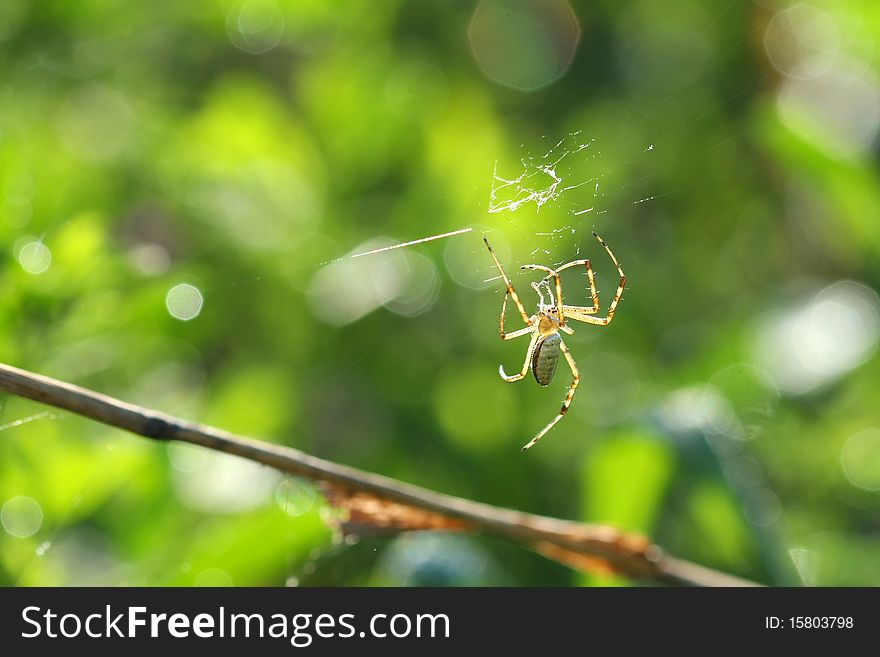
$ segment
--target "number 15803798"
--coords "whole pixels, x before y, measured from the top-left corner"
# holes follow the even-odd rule
[[[853,617],[845,616],[793,616],[786,618],[782,618],[774,616],[765,616],[765,628],[770,629],[850,629],[854,627],[854,622]]]

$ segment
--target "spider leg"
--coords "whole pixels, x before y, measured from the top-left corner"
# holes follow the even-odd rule
[[[529,325],[524,328],[509,333],[505,332],[505,321],[507,302],[510,295],[509,291],[505,293],[500,318],[500,336],[502,340],[510,340],[525,335],[533,330],[532,319],[529,319]]]
[[[592,233],[605,249],[617,269],[620,276],[620,281],[615,296],[611,302],[606,316],[602,317],[591,317],[588,313],[589,308],[585,309],[578,309],[570,306],[571,310],[564,309],[568,318],[593,325],[606,326],[611,323],[618,304],[622,296],[627,279],[618,260],[605,242],[596,233]]]
[[[501,334],[501,338],[506,341],[507,340],[511,340],[522,336],[534,331],[534,327],[531,325],[510,333],[505,333],[502,328]]]
[[[522,452],[528,450],[536,443],[554,426],[564,417],[568,410],[580,381],[580,375],[575,362],[572,356],[564,342],[560,341],[560,349],[564,355],[573,375],[573,379],[562,405],[561,409],[558,415],[546,426],[528,443],[522,448]]]
[[[565,316],[563,310],[563,304],[561,280],[557,271],[542,265],[532,264],[522,265],[520,269],[547,271],[548,275],[545,279],[552,277],[555,278],[556,296],[556,307],[557,317],[560,326],[564,326]]]
[[[569,268],[581,265],[585,266],[588,279],[590,295],[592,302],[592,306],[564,306],[562,310],[566,313],[573,312],[579,314],[593,314],[599,311],[600,305],[595,280],[595,276],[589,259],[583,259],[570,262],[558,268],[556,271],[560,273]]]
[[[527,374],[531,365],[531,361],[535,346],[540,336],[540,335],[536,330],[527,348],[525,359],[522,370],[517,374],[511,375],[507,375],[504,370],[503,365],[499,365],[499,375],[507,382],[515,382],[523,379]],[[530,331],[533,328],[528,327]]]
[[[526,312],[513,286],[501,265],[496,255],[487,238],[484,235],[483,239],[492,258],[507,288],[507,293],[503,306],[501,324],[502,339],[504,335],[503,325],[504,311],[506,308],[507,295],[513,299],[525,324],[530,324],[529,316]]]

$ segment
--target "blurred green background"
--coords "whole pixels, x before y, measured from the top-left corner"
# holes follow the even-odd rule
[[[647,533],[672,554],[772,585],[880,585],[880,301],[880,192],[876,140],[880,119],[880,5],[872,0],[591,2],[253,0],[202,2],[4,0],[0,5],[0,229],[3,247],[0,307],[0,360],[161,410],[471,499]],[[579,574],[510,544],[481,537],[429,534],[341,543],[324,523],[325,505],[309,484],[231,457],[148,441],[7,395],[0,400],[0,585],[425,584],[561,585],[626,583]],[[480,238],[489,236],[529,308],[537,301],[518,265],[592,257],[605,305],[614,291],[615,273],[591,232],[607,239],[631,280],[614,323],[606,329],[578,324],[568,343],[584,377],[570,414],[527,455],[519,448],[556,413],[570,377],[563,367],[550,388],[498,379],[499,362],[510,372],[521,364],[527,340],[499,341],[500,285]],[[327,263],[342,256],[468,227],[473,232],[385,253]],[[585,294],[582,273],[564,280],[569,300]]]

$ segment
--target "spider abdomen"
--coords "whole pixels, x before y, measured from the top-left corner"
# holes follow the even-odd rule
[[[552,380],[556,371],[559,359],[561,338],[560,334],[554,333],[540,340],[537,344],[533,353],[532,360],[532,371],[538,383],[543,386],[547,386]]]

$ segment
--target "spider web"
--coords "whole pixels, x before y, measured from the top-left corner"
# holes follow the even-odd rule
[[[579,256],[584,228],[588,236],[595,227],[594,217],[607,213],[616,202],[624,186],[615,183],[615,176],[621,171],[608,166],[596,137],[587,139],[580,130],[552,139],[544,136],[538,146],[529,149],[523,144],[520,149],[542,153],[536,156],[528,152],[519,158],[518,166],[510,167],[495,161],[493,169],[487,212],[492,215],[503,215],[507,220],[507,228],[528,233],[531,249],[527,255],[533,258],[552,259],[555,264]],[[623,205],[637,205],[652,200],[655,196],[644,196]],[[638,155],[653,152],[653,144],[644,147]],[[623,165],[631,164],[632,158]]]
[[[15,428],[31,422],[46,419],[55,419],[58,417],[51,411],[43,411],[38,413],[15,420],[0,424],[0,431],[3,431]]]
[[[488,212],[494,214],[509,211],[515,211],[524,205],[534,203],[538,212],[546,204],[557,200],[566,192],[595,181],[594,197],[599,194],[600,182],[596,178],[565,184],[567,179],[572,177],[570,157],[590,148],[595,139],[583,144],[576,141],[581,131],[577,131],[562,138],[540,158],[528,155],[520,159],[521,171],[515,178],[506,178],[499,175],[497,160],[494,167]],[[598,154],[594,148],[591,157],[596,158]]]

